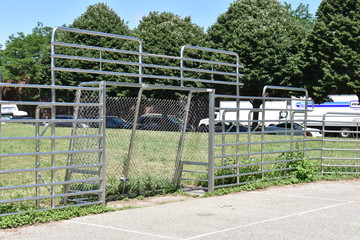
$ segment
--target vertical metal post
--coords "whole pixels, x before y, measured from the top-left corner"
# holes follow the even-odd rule
[[[51,70],[51,87],[52,85],[51,92],[51,104],[52,102],[51,109],[51,119],[54,120],[56,116],[56,109],[54,105],[52,105],[56,102],[55,79],[55,71]],[[55,139],[51,139],[51,151],[54,152],[56,151],[56,143]],[[55,124],[53,121],[51,124],[51,136],[55,136],[56,135],[55,130]],[[56,158],[55,155],[51,155],[51,167],[55,167]],[[51,183],[55,183],[55,171],[51,169]],[[51,69],[56,68],[55,67],[55,58],[51,57]],[[57,28],[54,28],[52,34],[52,42],[56,41],[55,40],[55,35]],[[55,185],[51,185],[51,196],[55,195]],[[55,46],[51,44],[51,55],[55,55]],[[51,198],[51,207],[54,208],[55,206],[55,198]]]
[[[143,58],[141,54],[139,56],[139,65],[140,63],[139,68],[139,74],[142,75],[143,73],[141,63],[142,65],[143,59]],[[142,42],[143,41],[139,40],[139,53],[142,53]],[[142,78],[140,75],[139,79],[139,83],[142,84]]]
[[[322,123],[322,140],[321,157],[321,172],[323,175],[324,171],[324,165],[325,151],[324,153],[325,145],[325,124],[326,112],[323,116]]]
[[[99,58],[102,59],[102,51],[99,51]],[[100,60],[100,71],[102,71],[102,63]]]
[[[183,124],[183,128],[181,132],[181,136],[180,136],[177,154],[175,164],[175,170],[174,181],[173,181],[175,186],[179,186],[180,185],[180,181],[182,169],[181,158],[182,160],[182,155],[184,147],[186,131],[187,128],[188,118],[190,110],[191,101],[193,92],[191,90],[188,94],[187,103],[185,109],[185,116]]]
[[[101,137],[99,141],[99,149],[101,149],[101,152],[99,154],[99,162],[101,166],[99,173],[99,177],[101,178],[100,186],[101,192],[98,197],[99,198],[98,200],[102,202],[102,205],[106,206],[106,198],[105,200],[106,194],[106,141],[106,82],[102,81],[99,86],[101,89],[99,96],[99,102],[101,106],[99,109],[99,116],[101,120],[100,124],[99,125],[99,134]]]
[[[37,138],[36,141],[36,151],[37,153],[40,152],[40,141],[38,138],[40,135],[40,129],[39,122],[36,122],[35,129],[35,133]],[[36,155],[35,160],[35,169],[40,168],[40,156],[38,155]],[[36,185],[38,185],[40,181],[39,182],[40,178],[38,170],[37,172],[36,170],[35,175]],[[38,106],[36,109],[35,115],[35,119],[39,119],[39,115],[40,109]],[[35,190],[36,192],[36,197],[40,196],[40,188],[37,186]],[[36,206],[39,207],[39,200],[36,200]]]
[[[308,114],[308,103],[309,99],[308,92],[306,89],[305,94],[305,100],[306,98],[305,105],[304,122],[304,130],[308,129],[307,128]],[[304,150],[307,148],[307,141],[304,141],[303,148],[304,149],[303,156],[306,157],[307,151]],[[306,131],[304,135],[306,136]]]
[[[124,195],[126,188],[126,183],[128,180],[128,174],[130,166],[132,154],[134,146],[135,136],[137,125],[138,117],[140,109],[141,100],[143,91],[145,90],[143,86],[139,91],[136,105],[135,114],[133,124],[130,141],[128,153],[127,158],[125,163],[123,181],[122,192]]]
[[[260,168],[262,173],[262,177],[264,177],[263,168],[264,163],[264,159],[265,143],[264,144],[265,138],[265,119],[266,121],[265,114],[265,102],[266,104],[265,95],[265,91],[264,89],[263,95],[262,112],[262,124],[261,141],[261,166]]]
[[[236,165],[239,165],[239,156],[238,156],[240,148],[239,142],[240,136],[239,137],[240,131],[240,108],[240,98],[239,100],[240,92],[240,86],[238,85],[236,85],[236,97],[237,95],[236,102],[236,133],[236,144],[237,142],[236,149]],[[236,55],[236,75],[237,73],[236,79],[236,83],[239,83],[239,75],[238,77],[239,71],[239,57],[240,56]],[[237,179],[237,183],[240,183],[240,179],[239,175],[240,171],[238,166],[236,169]]]
[[[214,117],[215,109],[215,90],[211,89],[207,91],[209,91],[209,125],[208,146],[208,190],[209,192],[213,192],[215,188],[214,175],[214,159],[215,151],[215,121]]]
[[[183,46],[181,47],[180,56],[180,69],[181,67],[180,74],[181,81],[180,84],[181,82],[181,87],[184,87],[184,80],[183,82],[184,74],[184,70],[183,72],[184,64],[183,58],[184,56],[184,51],[186,47],[187,46]]]

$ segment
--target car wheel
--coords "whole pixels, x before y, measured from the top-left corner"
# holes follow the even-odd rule
[[[340,131],[339,136],[343,138],[351,138],[353,135],[352,130],[350,128],[344,127],[346,128],[341,128]]]
[[[199,131],[202,132],[208,132],[209,131],[209,127],[205,125],[202,125],[199,127]]]

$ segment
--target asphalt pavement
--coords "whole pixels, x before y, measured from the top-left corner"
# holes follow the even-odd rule
[[[360,180],[321,182],[275,187],[249,192],[242,192],[223,196],[204,198],[198,198],[163,204],[156,204],[145,207],[82,217],[56,222],[5,230],[0,231],[0,239],[22,239],[31,240],[35,239],[58,240],[71,239],[84,240],[99,239],[103,240],[112,239],[141,240],[164,239],[275,239],[324,239],[328,240],[335,239],[360,239]]]

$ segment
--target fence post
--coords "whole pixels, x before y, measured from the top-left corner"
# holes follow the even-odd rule
[[[208,191],[210,192],[214,192],[215,185],[214,178],[214,162],[215,134],[215,105],[215,90],[213,89],[209,89],[209,125],[208,146]]]
[[[102,190],[100,194],[99,195],[99,199],[97,200],[101,201],[102,205],[106,206],[106,198],[105,200],[106,194],[106,82],[102,81],[99,86],[101,89],[99,96],[99,102],[101,106],[99,110],[99,116],[101,120],[100,124],[99,125],[99,134],[102,136],[99,142],[99,147],[101,150],[99,158],[99,163],[100,161],[101,167],[99,173],[99,177],[101,178],[100,189]]]

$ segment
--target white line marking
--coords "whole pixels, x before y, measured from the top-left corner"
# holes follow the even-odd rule
[[[96,227],[103,228],[120,231],[131,233],[133,233],[143,235],[152,236],[157,238],[168,239],[172,239],[181,240],[181,238],[177,238],[173,237],[158,235],[156,234],[146,233],[138,231],[130,230],[119,228],[104,225],[94,224],[88,223],[75,221],[71,220],[67,220],[64,222],[67,222],[81,224]]]
[[[250,223],[248,224],[235,227],[221,230],[217,231],[211,232],[204,234],[188,238],[184,239],[187,240],[196,239],[204,237],[221,233],[226,232],[233,231],[231,230],[236,230],[247,227],[265,223],[275,221],[306,214],[316,212],[322,210],[328,209],[345,205],[350,204],[355,202],[351,201],[348,201],[346,202],[345,202],[333,205],[323,207],[306,211],[296,213],[275,218],[267,219],[261,221]]]
[[[272,195],[283,196],[290,197],[305,198],[312,199],[323,200],[339,202],[348,202],[351,200],[337,199],[325,198],[309,196],[300,195],[284,194],[273,193],[265,192],[250,192],[248,193],[255,194],[265,194]]]

